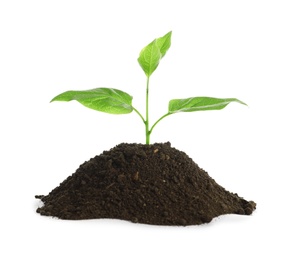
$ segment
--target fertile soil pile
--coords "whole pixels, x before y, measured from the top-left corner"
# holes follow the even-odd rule
[[[253,201],[247,201],[235,194],[229,192],[215,182],[211,177],[183,152],[171,147],[170,143],[147,145],[123,143],[84,163],[68,178],[46,196],[35,196],[43,201],[44,205],[36,211],[42,215],[53,216],[63,219],[71,219],[76,220],[83,219],[112,218],[126,220],[134,222],[159,225],[195,225],[209,222],[215,217],[225,214],[233,214],[250,215],[257,206]]]

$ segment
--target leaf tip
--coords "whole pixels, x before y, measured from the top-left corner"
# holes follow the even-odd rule
[[[248,104],[247,104],[244,102],[240,100],[238,100],[239,103],[248,107],[249,107]]]
[[[59,96],[62,94],[58,95],[51,99],[49,103],[51,103],[55,101],[60,101],[59,98]]]

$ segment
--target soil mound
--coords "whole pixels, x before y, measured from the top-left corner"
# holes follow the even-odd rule
[[[43,201],[44,205],[36,210],[42,215],[53,216],[62,219],[70,219],[77,220],[82,219],[113,218],[148,224],[163,225],[195,225],[209,222],[215,217],[225,214],[234,214],[251,215],[257,205],[252,201],[247,201],[235,194],[229,192],[215,182],[211,177],[183,152],[171,147],[170,143],[147,145],[122,143],[108,151],[104,151],[101,155],[95,157],[84,163],[70,176],[46,196],[35,196]]]

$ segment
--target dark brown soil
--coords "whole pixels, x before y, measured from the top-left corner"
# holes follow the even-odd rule
[[[43,206],[36,211],[42,215],[53,216],[62,219],[71,219],[75,220],[84,219],[113,218],[148,224],[163,225],[195,225],[210,222],[213,218],[225,214],[232,214],[251,215],[257,205],[252,201],[247,201],[235,194],[229,192],[215,182],[211,177],[183,152],[171,147],[170,143],[147,145],[123,143],[84,163],[68,178],[46,196],[35,196],[44,202]]]

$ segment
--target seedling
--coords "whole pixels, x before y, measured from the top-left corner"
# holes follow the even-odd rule
[[[189,112],[211,110],[219,110],[224,108],[232,102],[237,102],[241,104],[246,105],[245,103],[235,98],[194,97],[183,99],[174,99],[169,101],[168,112],[159,118],[150,129],[149,114],[149,85],[151,76],[158,66],[160,61],[165,55],[171,45],[171,39],[172,31],[163,36],[154,40],[141,50],[138,61],[146,76],[146,113],[145,118],[132,104],[132,96],[127,93],[117,89],[111,88],[97,88],[89,90],[71,91],[67,91],[53,98],[51,101],[69,101],[74,100],[91,109],[112,114],[127,114],[135,111],[144,123],[145,127],[146,144],[150,144],[150,136],[154,128],[161,120],[170,115],[180,112]]]

